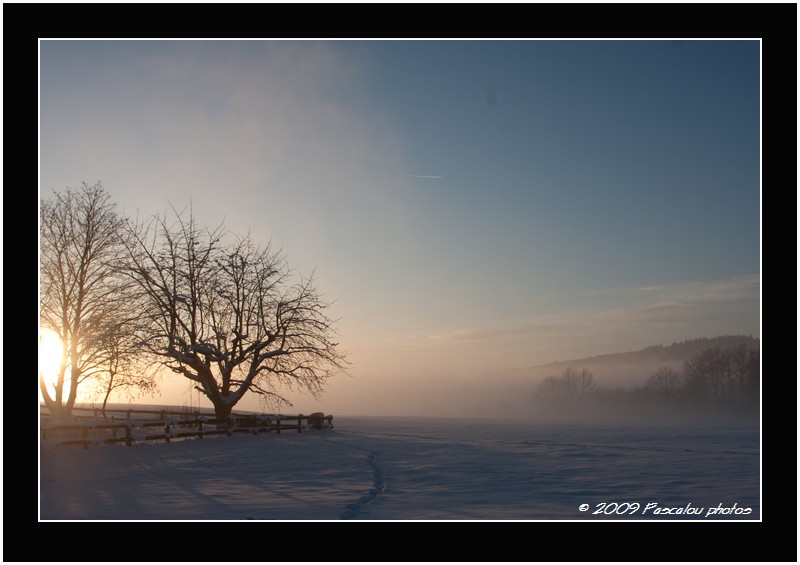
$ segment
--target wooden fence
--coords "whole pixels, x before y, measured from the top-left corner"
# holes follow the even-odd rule
[[[123,443],[131,446],[134,442],[162,440],[168,442],[175,438],[202,438],[206,436],[221,435],[231,436],[236,433],[258,434],[274,431],[279,434],[283,431],[295,431],[300,434],[303,430],[333,428],[333,416],[320,413],[291,415],[273,414],[232,414],[228,419],[218,419],[213,413],[161,410],[102,410],[90,408],[73,408],[72,423],[51,423],[46,407],[42,407],[40,431],[43,442],[58,445],[81,445],[86,449],[92,444],[106,444]]]

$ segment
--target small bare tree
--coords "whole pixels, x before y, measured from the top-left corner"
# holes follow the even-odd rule
[[[568,390],[571,395],[582,395],[589,392],[593,389],[594,381],[594,377],[592,371],[584,367],[579,371],[573,367],[569,367],[564,370],[562,378],[566,384]]]
[[[262,401],[274,406],[292,405],[279,391],[284,387],[308,391],[316,398],[320,395],[328,378],[335,372],[345,369],[347,362],[334,340],[334,322],[326,313],[330,305],[321,298],[314,285],[313,277],[292,282],[292,275],[282,254],[268,246],[258,247],[249,236],[230,236],[222,225],[212,230],[200,228],[191,212],[178,212],[173,208],[171,214],[131,224],[129,276],[142,291],[143,302],[140,306],[149,324],[139,338],[145,349],[165,366],[189,380],[212,402],[217,418],[228,418],[233,408],[248,391],[261,396]]]
[[[541,397],[550,398],[560,397],[565,398],[574,397],[579,397],[594,390],[594,379],[592,371],[584,367],[579,371],[573,367],[566,367],[561,376],[551,376],[544,379],[537,387],[536,394]]]
[[[128,317],[110,319],[105,321],[105,327],[100,339],[105,353],[103,360],[99,363],[94,377],[95,395],[102,398],[102,410],[104,415],[111,393],[123,393],[130,401],[137,394],[151,393],[158,389],[157,377],[146,365],[140,353],[140,344],[136,335],[135,328],[139,317],[129,308],[136,303],[128,300],[123,308],[128,311]]]
[[[42,201],[40,211],[40,326],[53,330],[61,338],[64,352],[52,395],[40,371],[39,383],[44,402],[55,418],[62,419],[68,418],[75,403],[80,384],[96,376],[108,359],[107,320],[120,319],[119,313],[126,299],[124,279],[115,275],[113,264],[125,250],[121,238],[123,222],[116,212],[110,197],[99,182],[93,185],[82,184],[79,189],[68,189]]]
[[[682,396],[684,383],[683,378],[680,372],[670,367],[665,366],[658,369],[648,378],[645,389],[659,397],[667,399],[674,400]]]

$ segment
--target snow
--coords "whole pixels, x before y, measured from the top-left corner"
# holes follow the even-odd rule
[[[743,425],[710,426],[579,424],[461,419],[334,417],[332,429],[237,435],[115,445],[56,446],[44,441],[40,448],[40,486],[39,517],[41,521],[83,520],[98,521],[164,520],[193,521],[266,520],[295,521],[463,521],[734,520],[760,521],[760,466],[758,427]],[[704,507],[702,515],[641,515],[646,504],[665,509]],[[705,516],[710,508],[734,508],[730,515]],[[609,503],[612,514],[592,514],[601,503]],[[630,504],[641,505],[636,514],[616,514],[616,510],[634,508]],[[734,514],[736,509],[751,508],[748,515]]]

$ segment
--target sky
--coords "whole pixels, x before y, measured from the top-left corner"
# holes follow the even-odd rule
[[[156,214],[187,205],[209,226],[224,220],[229,229],[278,246],[299,274],[315,274],[318,288],[334,305],[340,344],[352,364],[348,375],[334,376],[321,400],[289,392],[299,410],[355,415],[399,415],[460,409],[449,405],[454,391],[485,391],[497,374],[547,363],[719,335],[760,335],[760,41],[750,40],[645,41],[511,40],[317,40],[205,41],[41,40],[40,45],[40,196],[100,180],[124,214]],[[187,381],[164,382],[160,398],[167,404],[198,403],[198,398],[185,392]],[[257,409],[256,399],[245,398],[238,408]]]

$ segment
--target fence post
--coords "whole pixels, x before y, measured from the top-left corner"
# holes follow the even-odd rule
[[[298,424],[297,429],[298,433],[301,433],[302,429],[302,421],[303,415],[301,414],[299,414],[297,418],[297,422]]]
[[[277,434],[280,434],[281,432],[281,419],[282,418],[278,417],[276,423],[276,428]]]
[[[204,421],[200,420],[198,422],[198,433],[199,439],[203,439],[203,422]]]
[[[125,442],[126,446],[130,446],[131,444],[131,426],[126,424],[126,431]]]
[[[88,432],[89,430],[88,426],[84,426],[82,432],[82,436],[84,439],[83,443],[83,447],[84,449],[88,449],[89,444],[88,439]]]

